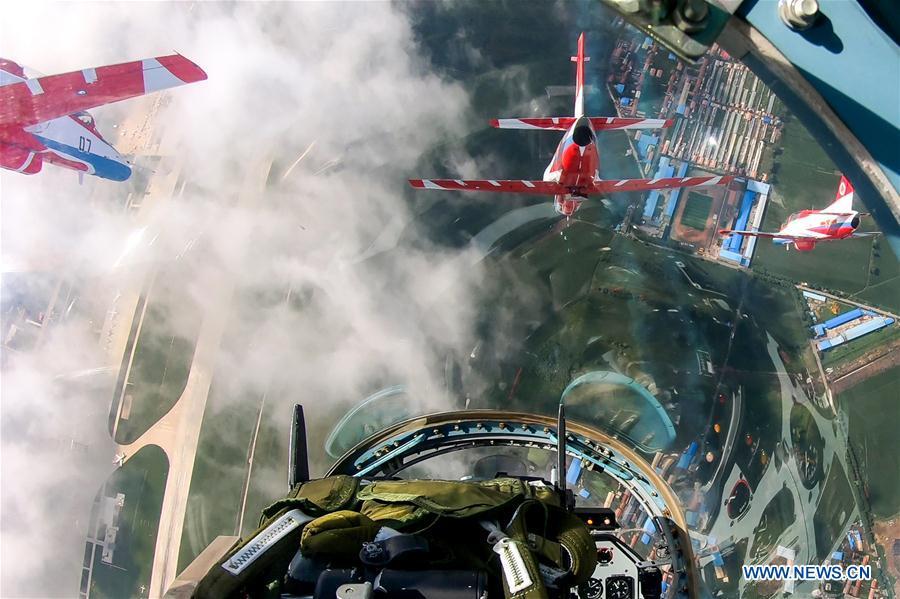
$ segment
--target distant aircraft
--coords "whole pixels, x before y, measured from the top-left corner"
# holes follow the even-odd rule
[[[0,58],[0,167],[27,174],[39,173],[45,162],[77,171],[81,177],[86,174],[117,181],[127,180],[133,171],[127,160],[101,136],[88,109],[161,90],[207,79],[206,73],[194,63],[177,54],[88,69],[50,76],[29,77],[22,66],[12,61]]]
[[[784,245],[787,250],[792,244],[799,251],[812,251],[818,242],[854,238],[878,236],[879,232],[855,233],[860,223],[860,216],[868,215],[852,209],[854,190],[849,180],[842,176],[838,188],[835,201],[821,210],[804,210],[790,215],[777,233],[724,229],[719,231],[721,235],[746,235],[773,239],[776,244]]]
[[[673,120],[584,116],[584,63],[590,59],[584,55],[584,32],[578,38],[578,54],[570,59],[576,63],[576,92],[574,117],[558,117],[495,119],[490,121],[491,125],[498,128],[566,131],[542,180],[491,180],[423,179],[409,180],[412,187],[428,189],[547,195],[554,195],[554,207],[558,213],[567,217],[571,216],[589,196],[603,195],[613,192],[619,192],[728,184],[733,177],[727,176],[639,179],[602,180],[599,175],[599,156],[595,134],[597,130],[665,128],[672,125]]]

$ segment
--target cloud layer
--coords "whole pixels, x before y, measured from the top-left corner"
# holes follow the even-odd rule
[[[227,310],[231,318],[245,321],[247,348],[224,347],[220,358],[233,374],[228,388],[253,392],[268,388],[301,390],[312,427],[327,427],[336,413],[368,394],[378,382],[407,384],[413,397],[432,398],[429,407],[441,406],[445,356],[470,350],[481,274],[468,252],[443,249],[417,232],[405,186],[422,154],[441,138],[463,135],[469,101],[463,89],[432,74],[404,13],[386,3],[172,4],[92,3],[17,6],[0,27],[4,55],[44,72],[53,73],[180,51],[206,69],[210,80],[170,92],[170,101],[155,121],[167,157],[155,168],[160,176],[181,165],[176,195],[135,220],[122,209],[129,186],[91,180],[79,187],[75,174],[50,167],[34,178],[1,173],[3,271],[39,270],[73,279],[83,315],[102,317],[120,289],[139,284],[145,273],[158,269],[207,315]],[[111,393],[109,380],[85,388],[65,382],[70,374],[106,364],[98,334],[101,322],[87,322],[84,316],[51,325],[37,351],[9,357],[2,381],[2,596],[70,596],[76,591],[90,500],[112,467],[113,446],[105,429]],[[129,112],[129,103],[94,110],[100,130],[114,141],[112,125]],[[271,159],[278,184],[247,197],[246,184]],[[170,328],[178,330],[184,305],[166,305]],[[295,397],[283,397],[274,412],[286,419]],[[255,301],[290,291],[294,302]],[[284,171],[308,150],[285,178]]]

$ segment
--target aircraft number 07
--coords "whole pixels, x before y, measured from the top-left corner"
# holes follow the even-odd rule
[[[91,142],[92,140],[83,136],[79,136],[79,150],[87,152],[90,152],[91,148]]]

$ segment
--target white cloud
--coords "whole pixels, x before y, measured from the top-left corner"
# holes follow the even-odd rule
[[[441,402],[443,351],[469,352],[481,274],[464,252],[442,249],[417,233],[403,193],[421,154],[441,137],[464,133],[468,100],[465,90],[434,75],[414,42],[407,16],[388,3],[170,4],[143,3],[19,4],[0,26],[4,54],[49,74],[179,51],[205,68],[210,80],[170,92],[171,102],[154,123],[184,163],[185,192],[154,211],[145,223],[135,223],[121,209],[127,186],[96,180],[79,187],[75,174],[50,167],[34,178],[2,172],[2,249],[4,270],[37,269],[79,276],[81,300],[103,311],[116,286],[130,285],[146,265],[202,258],[203,269],[181,282],[206,312],[226,309],[228,298],[209,294],[220,281],[232,281],[239,289],[315,290],[302,311],[247,306],[238,316],[255,322],[248,333],[249,355],[221,356],[238,374],[237,386],[298,389],[313,427],[330,426],[321,419],[369,394],[376,379],[406,383],[411,395]],[[112,447],[105,430],[110,394],[84,393],[52,380],[56,376],[103,363],[93,327],[76,323],[54,326],[37,352],[12,360],[3,375],[2,596],[71,596],[77,589],[83,537],[92,497],[111,467]],[[284,169],[315,141],[314,147],[278,190],[271,188],[248,208],[234,204],[251,167],[268,155]],[[406,223],[403,248],[359,261],[388,224]],[[128,111],[128,103],[94,110],[102,133]],[[82,453],[56,451],[53,439],[75,439],[89,447]],[[281,398],[285,421],[295,397]],[[168,307],[176,327],[179,305]],[[434,201],[424,193],[416,202]]]

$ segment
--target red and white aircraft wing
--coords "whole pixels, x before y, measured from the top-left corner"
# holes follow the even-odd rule
[[[634,118],[606,117],[590,117],[591,124],[595,131],[602,130],[629,129],[627,130],[667,128],[674,124],[674,119],[656,119]]]
[[[564,194],[568,192],[567,188],[557,183],[538,180],[471,180],[449,179],[413,179],[408,181],[414,188],[459,191],[473,191],[507,193],[546,195]]]
[[[206,79],[207,75],[200,67],[182,56],[174,54],[165,56],[30,79],[0,87],[0,126],[8,125],[29,126],[106,104],[139,96],[149,93]]]
[[[547,130],[566,131],[572,126],[576,119],[572,117],[543,117],[541,118],[521,118],[493,119],[488,122],[492,127],[504,129]],[[591,117],[590,121],[594,130],[633,129],[648,129],[667,128],[674,123],[674,119],[654,119],[607,117]]]
[[[837,241],[845,238],[824,235],[810,230],[810,235],[785,234],[738,230],[723,229],[719,231],[719,235],[732,235],[737,234],[747,236],[798,241]],[[876,237],[882,233],[877,232],[856,232],[848,236],[854,238]]]
[[[642,191],[658,189],[664,189],[705,186],[724,185],[730,183],[733,177],[729,176],[714,176],[710,177],[684,177],[649,179],[636,179],[604,180],[596,182],[589,191],[589,195],[595,195],[615,192]]]

